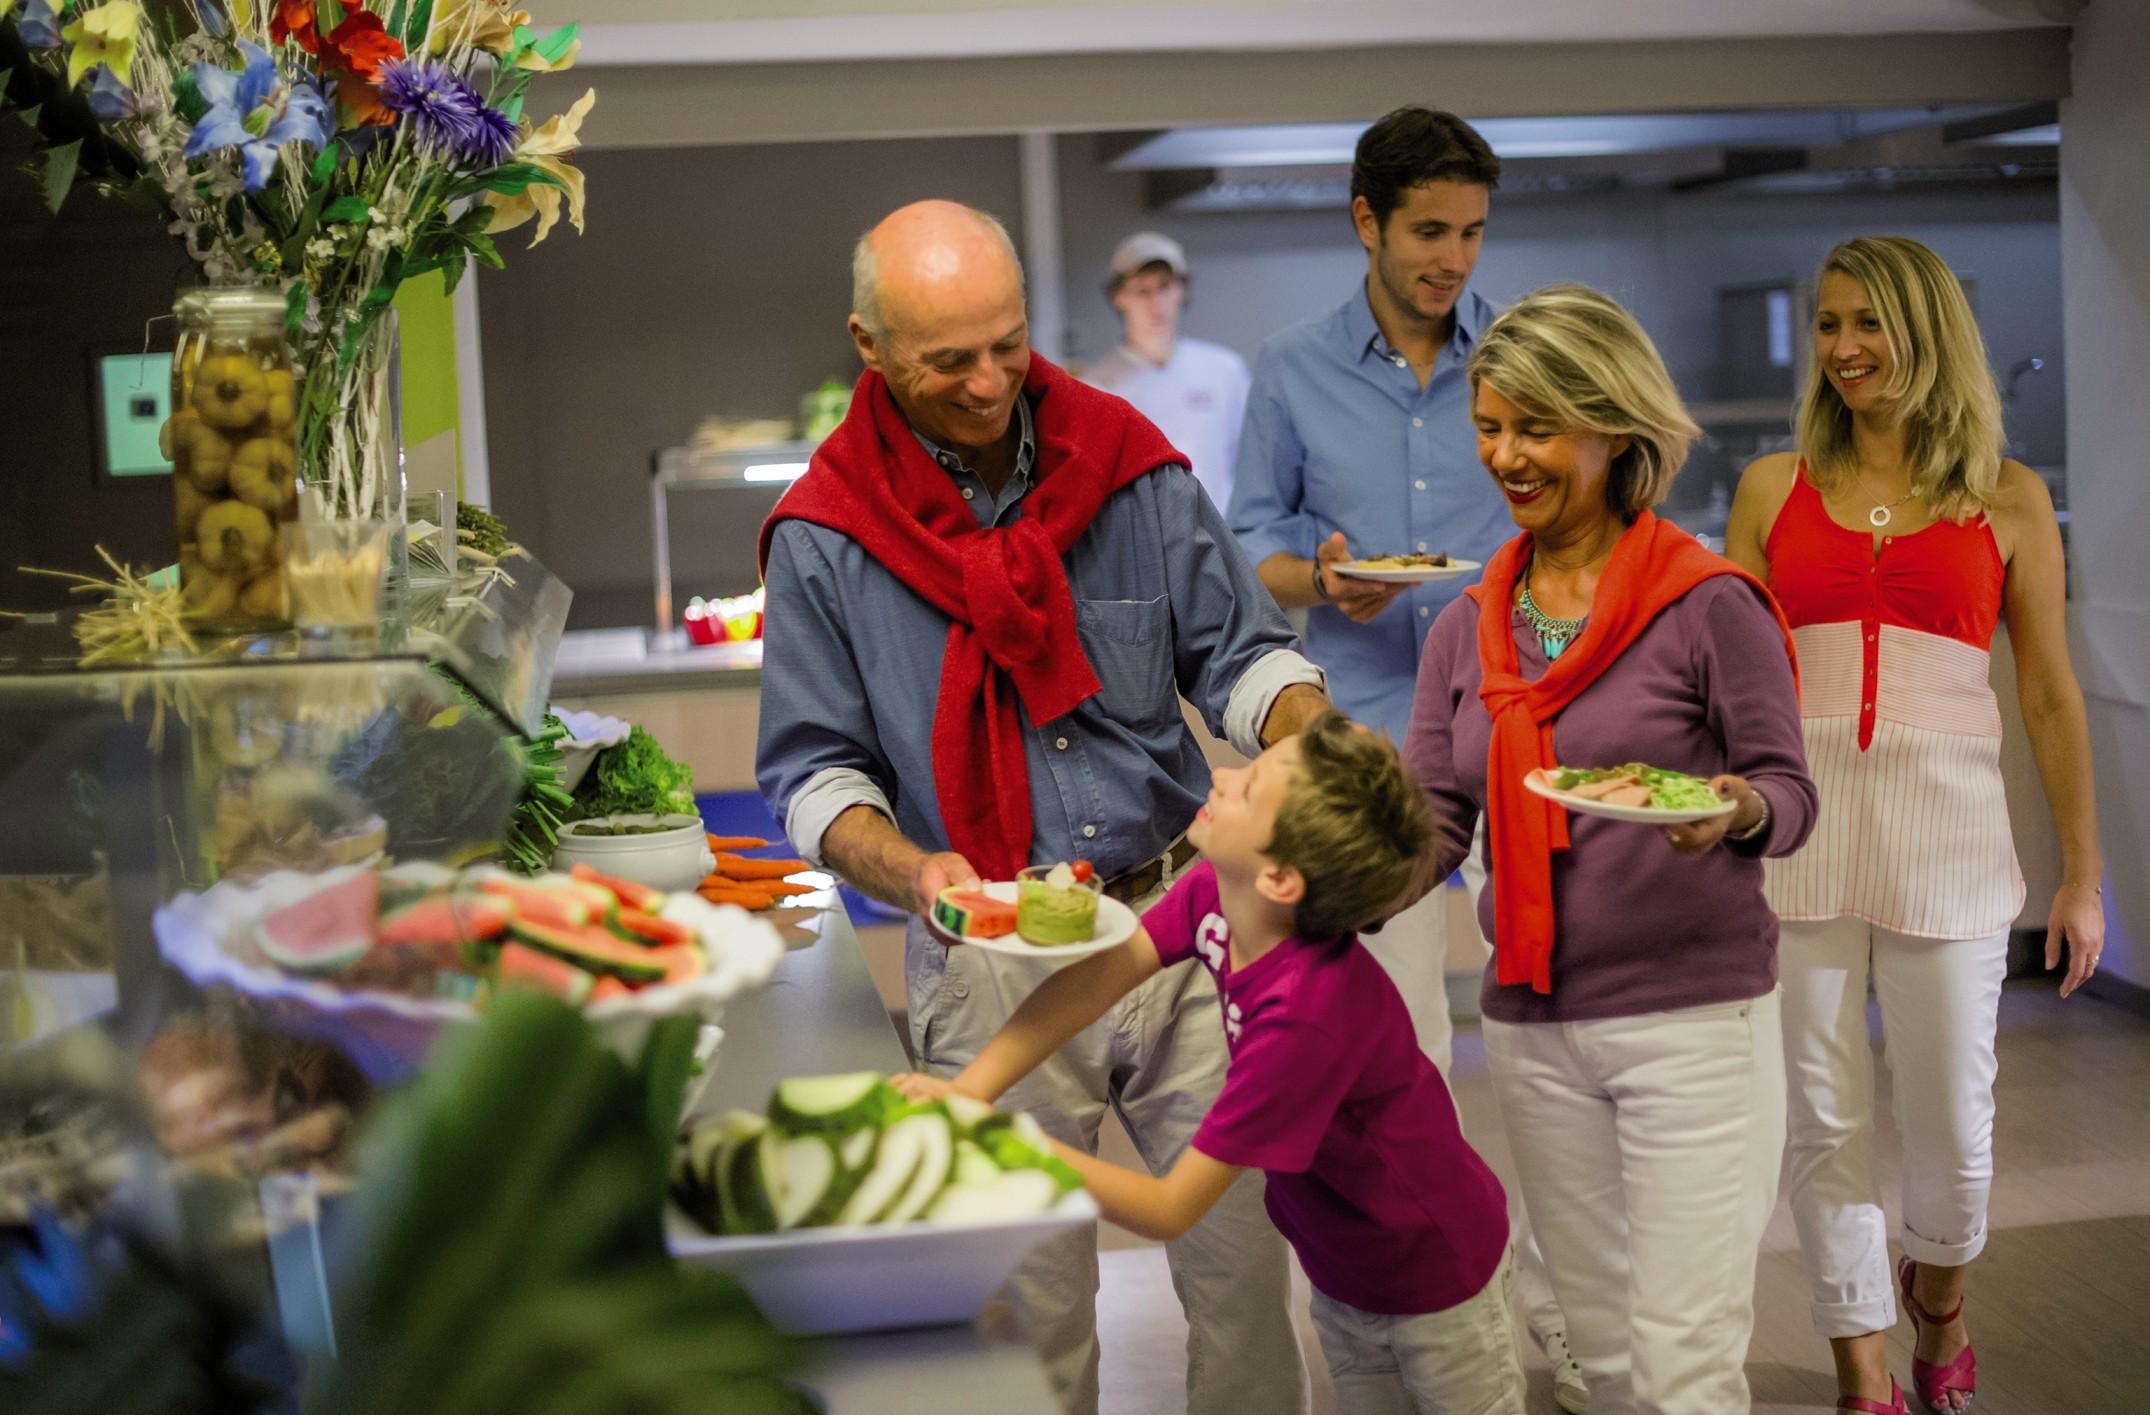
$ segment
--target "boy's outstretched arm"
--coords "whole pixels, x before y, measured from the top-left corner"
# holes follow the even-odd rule
[[[1028,997],[968,1066],[954,1079],[951,1089],[991,1103],[1135,988],[1160,970],[1159,958],[1148,932],[1140,926],[1124,945],[1094,955],[1051,974]],[[895,1077],[898,1087],[915,1096],[935,1094],[945,1084],[927,1076]]]
[[[1055,1155],[1078,1171],[1104,1218],[1151,1240],[1170,1241],[1179,1238],[1207,1213],[1242,1172],[1241,1167],[1222,1163],[1189,1146],[1165,1176],[1158,1178],[1118,1166],[1055,1140],[1052,1145]]]

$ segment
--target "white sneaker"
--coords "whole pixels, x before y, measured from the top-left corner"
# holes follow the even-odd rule
[[[1579,1367],[1569,1347],[1564,1330],[1555,1329],[1545,1333],[1532,1333],[1551,1365],[1555,1400],[1561,1410],[1571,1415],[1586,1415],[1589,1403],[1588,1390]]]

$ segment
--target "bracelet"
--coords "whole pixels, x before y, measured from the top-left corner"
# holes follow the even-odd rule
[[[1772,813],[1766,795],[1756,790],[1756,797],[1761,805],[1761,813],[1753,824],[1744,830],[1728,833],[1725,838],[1730,841],[1745,842],[1752,841],[1761,835],[1770,825]]]
[[[1311,579],[1312,589],[1320,601],[1327,602],[1331,601],[1331,596],[1326,586],[1321,563],[1317,558],[1312,563],[1312,572]]]

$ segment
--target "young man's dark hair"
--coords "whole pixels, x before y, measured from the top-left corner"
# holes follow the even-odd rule
[[[1395,109],[1363,133],[1356,147],[1351,176],[1351,196],[1365,199],[1377,222],[1385,225],[1388,215],[1400,205],[1404,191],[1435,180],[1450,180],[1497,189],[1501,162],[1475,128],[1452,114],[1413,105]]]

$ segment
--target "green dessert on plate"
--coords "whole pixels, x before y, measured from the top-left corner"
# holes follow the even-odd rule
[[[1026,942],[1039,946],[1062,946],[1088,942],[1095,934],[1100,886],[1088,861],[1077,861],[1073,865],[1063,862],[1049,868],[1034,866],[1021,871],[1018,879],[1017,932]]]

